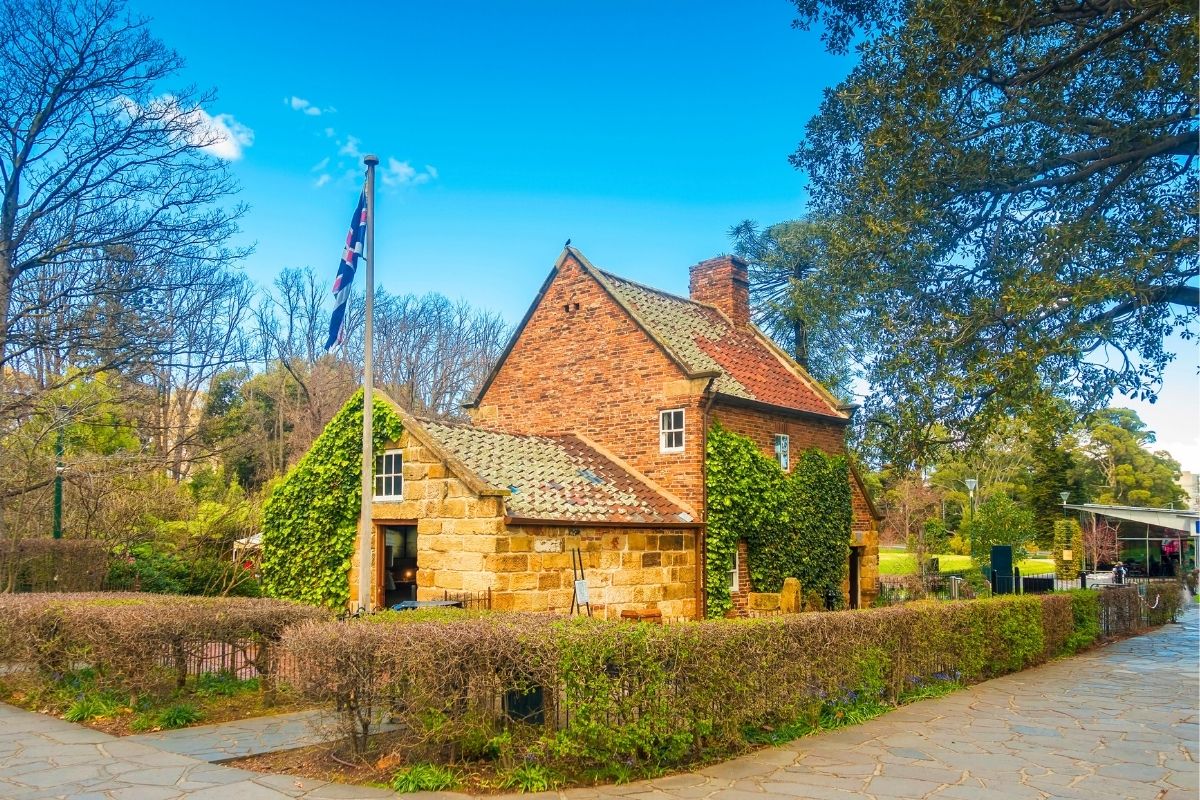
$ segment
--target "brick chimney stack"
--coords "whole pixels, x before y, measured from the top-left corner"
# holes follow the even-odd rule
[[[747,262],[736,256],[725,255],[703,261],[690,268],[690,296],[692,300],[709,304],[718,308],[737,325],[744,325],[750,322],[748,267]]]

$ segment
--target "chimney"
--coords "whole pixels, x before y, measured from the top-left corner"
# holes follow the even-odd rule
[[[690,296],[692,300],[709,304],[718,308],[737,325],[746,325],[750,322],[748,267],[747,262],[736,256],[725,255],[703,261],[690,268]]]

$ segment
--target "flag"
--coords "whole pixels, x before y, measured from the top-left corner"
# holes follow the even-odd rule
[[[367,222],[366,193],[364,188],[352,218],[343,255],[338,267],[332,289],[336,301],[331,317],[328,338],[324,348],[328,351],[343,343],[345,338],[345,315],[358,261],[362,254]]]

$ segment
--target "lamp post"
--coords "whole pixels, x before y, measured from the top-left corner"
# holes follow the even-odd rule
[[[62,503],[64,462],[64,439],[65,409],[60,409],[60,416],[57,428],[55,450],[56,461],[55,470],[53,508],[53,525],[52,534],[54,539],[62,539]]]
[[[962,481],[968,490],[971,503],[972,512],[972,516],[975,516],[976,510],[975,495],[975,491],[978,485],[978,480],[974,478],[969,478]]]

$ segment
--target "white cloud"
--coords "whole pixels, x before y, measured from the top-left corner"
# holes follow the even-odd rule
[[[132,118],[141,118],[148,124],[161,126],[169,130],[177,140],[186,137],[188,143],[217,158],[224,160],[238,160],[243,156],[244,150],[254,144],[254,133],[252,129],[236,120],[233,115],[224,113],[212,115],[199,106],[186,109],[181,107],[174,96],[167,94],[153,100],[143,107],[127,97],[118,97],[118,102]]]
[[[314,188],[321,188],[332,180],[331,176],[327,173],[326,173],[319,176],[314,183]]]
[[[328,157],[322,158],[322,160],[312,167],[310,171],[315,172],[320,172],[326,169],[329,164],[331,159]]]
[[[293,110],[298,111],[311,116],[319,116],[325,113],[334,113],[336,110],[330,107],[324,109],[312,104],[309,100],[294,95],[289,97],[285,97],[283,102]]]
[[[334,138],[336,134],[335,129],[331,127],[327,127],[324,129],[324,133],[327,138]]]
[[[380,176],[385,186],[393,187],[404,186],[414,186],[424,184],[437,177],[437,170],[427,164],[423,171],[419,172],[407,161],[400,161],[393,157],[389,157],[386,165],[382,171]]]
[[[347,136],[345,142],[339,142],[339,155],[344,155],[353,158],[360,158],[362,154],[359,149],[360,140],[356,137],[352,136]]]

